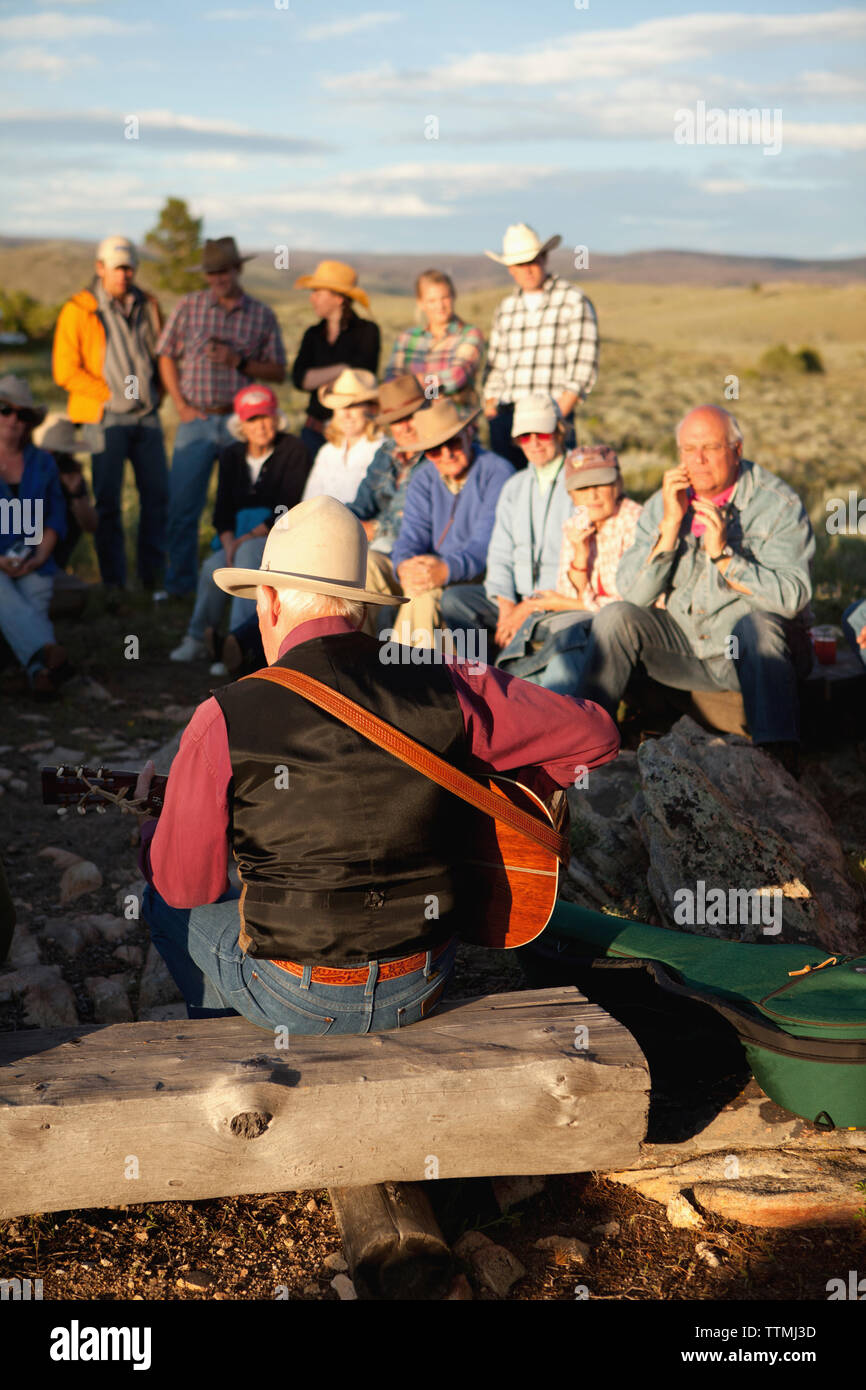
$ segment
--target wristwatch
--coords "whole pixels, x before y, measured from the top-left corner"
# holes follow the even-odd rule
[[[730,545],[725,545],[719,555],[710,558],[712,563],[719,564],[723,559],[733,557],[734,551]]]

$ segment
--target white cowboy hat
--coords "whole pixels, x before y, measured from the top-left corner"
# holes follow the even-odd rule
[[[498,263],[508,266],[532,262],[538,257],[559,246],[563,237],[555,235],[542,244],[535,230],[526,224],[515,224],[508,227],[503,238],[503,251],[501,255],[487,249],[484,254]]]
[[[318,388],[318,398],[323,407],[331,410],[375,400],[378,394],[378,384],[374,373],[363,369],[355,369],[350,367],[343,370],[333,382]]]
[[[329,496],[318,496],[303,501],[280,516],[269,533],[259,569],[224,567],[214,571],[213,578],[218,587],[233,596],[254,599],[259,585],[296,589],[372,604],[392,606],[409,601],[405,598],[365,590],[368,542],[361,523],[343,504]]]

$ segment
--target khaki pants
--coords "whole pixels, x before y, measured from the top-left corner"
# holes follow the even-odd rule
[[[411,599],[394,610],[393,626],[396,630],[395,639],[407,645],[433,648],[433,631],[440,626],[442,587],[437,587]],[[389,556],[371,549],[368,553],[366,584],[368,590],[385,595],[402,596],[402,589],[396,576]],[[376,605],[368,605],[367,616],[362,630],[376,636]]]

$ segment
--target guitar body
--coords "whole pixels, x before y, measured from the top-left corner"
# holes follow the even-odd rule
[[[464,940],[487,947],[512,949],[530,942],[544,930],[555,907],[562,864],[555,854],[501,821],[465,805],[466,831],[471,848],[457,870],[457,894],[461,919],[460,935]],[[568,834],[568,805],[565,792],[555,792],[548,805],[525,786],[508,778],[495,776],[475,779],[496,795],[536,817],[545,819],[559,834]]]

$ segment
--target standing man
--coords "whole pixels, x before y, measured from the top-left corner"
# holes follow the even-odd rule
[[[575,447],[574,409],[591,392],[598,375],[598,327],[593,304],[577,287],[547,271],[547,254],[562,242],[559,234],[542,243],[534,230],[526,224],[510,225],[505,234],[502,255],[488,250],[485,255],[507,267],[518,288],[501,302],[494,319],[490,337],[484,392],[484,412],[490,423],[491,450],[511,461],[518,469],[526,466],[525,454],[511,442],[514,404],[522,395],[552,396],[567,429],[565,448]]]
[[[165,560],[165,533],[168,486],[166,458],[158,411],[162,392],[156,367],[157,340],[163,323],[157,301],[133,283],[139,257],[129,239],[112,235],[101,242],[97,250],[95,277],[90,287],[73,296],[62,308],[56,326],[53,349],[53,379],[68,391],[68,414],[73,423],[102,428],[91,431],[100,441],[91,459],[98,522],[95,541],[102,582],[108,592],[118,592],[126,585],[127,571],[121,500],[125,460],[132,463],[140,499],[137,569],[143,586],[153,590],[160,580]]]
[[[198,573],[198,523],[205,504],[213,464],[222,449],[233,442],[227,428],[235,394],[253,380],[281,383],[285,376],[285,354],[280,331],[272,309],[247,295],[239,283],[243,259],[232,236],[205,241],[201,267],[209,288],[186,295],[174,309],[157,345],[161,378],[178,411],[180,421],[175,438],[170,481],[168,517],[168,570],[165,590],[176,597],[196,590]]]

